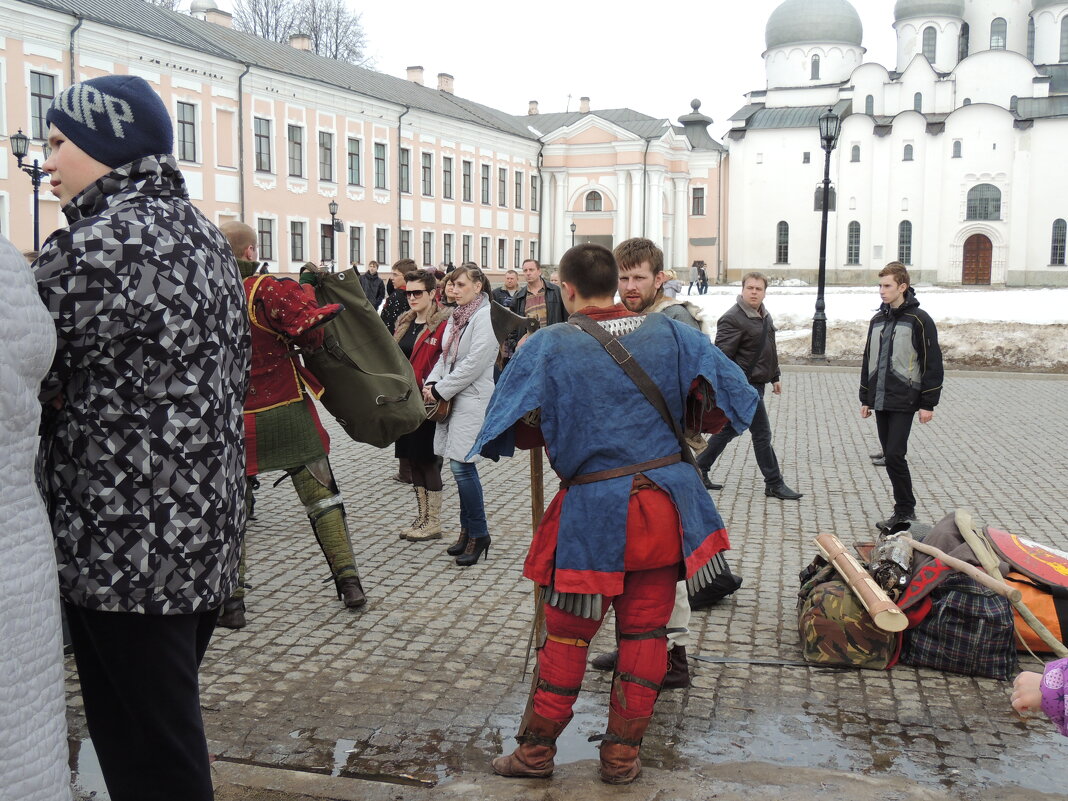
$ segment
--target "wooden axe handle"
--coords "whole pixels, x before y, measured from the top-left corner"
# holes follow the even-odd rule
[[[1011,601],[1019,601],[1023,598],[1020,590],[1011,587],[1003,581],[989,575],[984,571],[964,561],[954,557],[937,548],[915,540],[904,535],[900,535],[904,541],[908,543],[916,550],[938,559],[951,568],[965,574],[1002,596],[1007,598]]]

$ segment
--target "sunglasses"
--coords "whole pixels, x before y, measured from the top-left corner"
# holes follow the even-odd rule
[[[409,298],[417,298],[422,296],[425,292],[425,290],[406,290],[405,294]]]

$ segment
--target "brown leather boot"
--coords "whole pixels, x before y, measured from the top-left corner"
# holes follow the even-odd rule
[[[676,646],[668,650],[668,670],[661,685],[663,689],[687,688],[691,686],[686,651],[684,646]]]
[[[367,601],[359,576],[335,579],[339,601],[340,599],[347,608],[358,608],[364,606]]]
[[[555,744],[558,737],[571,719],[561,722],[553,721],[543,717],[531,710],[522,724],[516,739],[519,745],[512,754],[495,758],[492,762],[492,768],[496,774],[507,777],[526,778],[542,778],[550,776],[554,769],[553,758],[557,751]]]
[[[609,784],[618,785],[631,783],[640,775],[641,763],[638,755],[642,738],[651,720],[651,716],[629,720],[624,719],[614,710],[610,709],[607,731],[603,736],[600,748],[600,765],[599,774],[602,781]]]

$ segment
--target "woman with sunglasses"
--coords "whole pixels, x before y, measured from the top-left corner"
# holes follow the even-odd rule
[[[405,295],[410,308],[397,319],[394,334],[395,339],[412,364],[417,380],[421,386],[441,354],[442,338],[450,311],[441,307],[435,300],[436,277],[430,270],[415,270],[405,274]],[[434,453],[435,422],[427,420],[415,431],[400,438],[395,444],[395,454],[409,465],[417,501],[418,513],[412,524],[400,533],[400,538],[412,541],[423,541],[442,538],[440,515],[442,499],[441,458]]]
[[[459,566],[475,565],[491,543],[484,508],[483,492],[476,465],[477,457],[466,459],[482,425],[493,389],[493,367],[498,349],[490,318],[489,283],[482,271],[473,264],[465,263],[450,274],[451,289],[456,306],[451,312],[444,334],[442,353],[426,381],[423,391],[425,401],[452,400],[452,411],[444,421],[438,423],[435,436],[435,452],[448,460],[457,485],[460,502],[461,531],[457,542],[447,550]]]

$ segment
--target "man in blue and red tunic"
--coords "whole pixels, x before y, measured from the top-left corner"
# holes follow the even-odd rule
[[[534,537],[523,572],[544,589],[546,638],[539,651],[536,687],[521,723],[516,751],[493,760],[494,771],[503,776],[542,777],[552,774],[556,740],[569,722],[585,669],[588,646],[609,606],[615,607],[620,643],[607,726],[600,750],[600,777],[609,784],[633,782],[640,771],[638,752],[667,668],[667,623],[674,604],[676,581],[692,577],[729,544],[723,523],[695,468],[683,460],[678,436],[604,346],[574,324],[541,329],[519,348],[496,388],[473,452],[492,458],[513,455],[515,447],[536,447],[543,443],[564,487],[553,499]],[[758,401],[741,370],[710,343],[708,337],[663,315],[638,316],[614,301],[619,273],[611,251],[589,244],[570,249],[560,261],[561,295],[573,323],[579,313],[596,322],[635,359],[662,395],[671,416],[681,427],[714,432],[726,423],[745,430]]]
[[[289,474],[329,566],[339,599],[350,609],[365,605],[366,600],[355,563],[342,500],[328,461],[329,439],[310,398],[322,395],[322,387],[293,351],[294,344],[311,351],[321,346],[324,335],[322,326],[338,314],[342,307],[336,303],[322,307],[295,281],[256,273],[256,233],[250,226],[234,220],[220,227],[234,251],[243,280],[252,332],[251,380],[245,402],[246,473],[249,483],[246,499],[250,508],[258,474],[282,469]],[[246,548],[242,542],[238,587],[225,604],[218,624],[232,629],[245,626]]]

